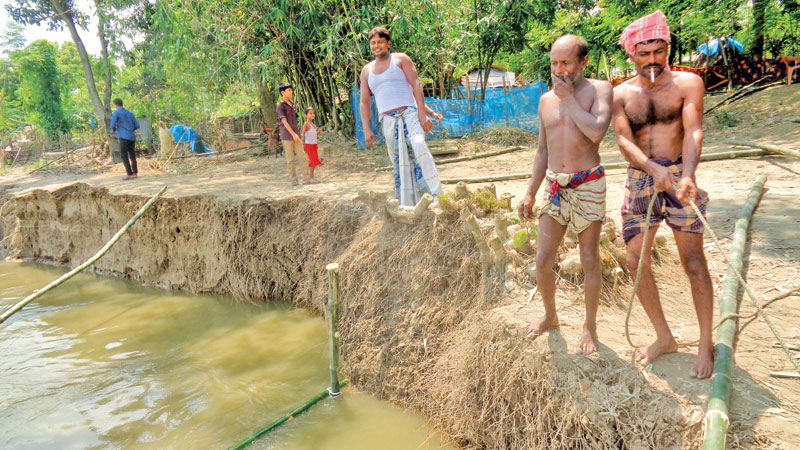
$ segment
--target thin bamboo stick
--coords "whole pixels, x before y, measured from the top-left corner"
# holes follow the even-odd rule
[[[456,184],[460,182],[469,183],[482,183],[523,179],[528,179],[532,175],[529,173],[518,173],[513,174],[468,178],[460,178],[442,179],[440,183],[447,184]],[[732,159],[747,157],[765,156],[771,153],[769,151],[761,149],[762,150],[728,151],[718,152],[702,154],[700,160],[703,161],[710,161]],[[627,161],[615,161],[603,164],[605,170],[612,170],[616,169],[627,168],[629,164]]]
[[[780,147],[769,144],[763,144],[754,142],[744,141],[740,141],[736,140],[734,141],[726,141],[725,143],[730,145],[734,145],[751,147],[758,148],[772,152],[794,157],[800,158],[800,151],[789,149],[784,147]]]
[[[260,437],[270,432],[311,408],[312,406],[330,395],[330,390],[326,389],[295,410],[275,421],[234,446],[229,448],[228,450],[241,450]],[[348,382],[347,380],[342,380],[338,386],[340,388],[346,386]]]
[[[711,379],[710,390],[707,412],[704,419],[705,433],[703,444],[703,450],[724,450],[729,423],[728,414],[728,403],[733,384],[732,378],[734,347],[734,339],[738,324],[737,319],[723,321],[718,327],[714,355],[714,372]],[[736,223],[729,258],[730,264],[727,276],[724,282],[719,311],[720,318],[736,314],[738,309],[738,294],[740,286],[737,274],[741,273],[743,265],[743,256],[747,239],[748,229],[755,209],[761,198],[766,177],[762,174],[755,183]]]
[[[207,153],[194,153],[187,155],[178,156],[167,158],[160,158],[157,160],[161,161],[183,159],[197,157],[205,157],[214,156],[255,148],[264,145],[265,142],[259,142],[259,143],[227,150]]]
[[[477,159],[495,156],[529,148],[522,146],[513,146],[511,147],[495,151],[480,153],[468,156],[445,159],[436,162],[436,166],[453,163]],[[384,166],[376,169],[376,171],[387,171],[392,170],[392,166]]]
[[[59,161],[67,156],[72,153],[78,150],[80,148],[76,148],[72,150],[71,150],[64,155],[60,156],[54,160],[45,162],[46,163],[30,172],[28,173],[31,174],[47,167],[54,163]]]
[[[328,273],[330,291],[327,306],[329,325],[330,353],[330,379],[331,383],[330,392],[331,396],[339,396],[338,364],[339,355],[338,342],[338,332],[337,328],[338,316],[337,310],[339,298],[339,265],[336,263],[332,263],[325,266]]]
[[[791,372],[770,372],[770,376],[778,378],[796,379],[800,379],[800,374]]]
[[[4,312],[0,317],[0,325],[12,315],[20,310],[26,305],[32,301],[63,283],[94,263],[104,255],[121,237],[152,205],[166,190],[168,186],[164,186],[161,190],[148,201],[142,207],[96,254],[84,263],[69,272],[41,289],[36,291]]]
[[[732,103],[757,92],[776,86],[784,84],[780,81],[775,81],[757,87],[753,87],[754,84],[764,80],[764,79],[768,77],[764,77],[741,89],[715,105],[704,112],[704,115],[709,113],[718,108],[724,105]]]

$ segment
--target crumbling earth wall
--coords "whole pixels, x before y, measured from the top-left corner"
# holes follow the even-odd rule
[[[339,262],[341,269],[340,341],[345,375],[359,388],[420,411],[461,446],[476,449],[690,448],[698,442],[699,418],[689,418],[677,399],[653,388],[628,362],[612,358],[595,359],[569,353],[556,332],[547,339],[530,340],[519,327],[510,326],[500,276],[481,262],[480,251],[457,215],[427,215],[414,224],[397,223],[386,215],[377,215],[364,205],[302,197],[280,200],[223,201],[211,196],[160,199],[92,269],[99,273],[128,277],[150,285],[196,292],[225,293],[250,301],[281,299],[319,311],[327,293],[326,263]],[[76,266],[94,254],[139,208],[146,198],[111,194],[105,189],[76,184],[53,191],[35,190],[7,200],[0,210],[5,226],[4,246],[8,258]]]

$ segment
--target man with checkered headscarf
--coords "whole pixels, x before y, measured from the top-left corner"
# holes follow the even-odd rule
[[[695,172],[701,155],[703,133],[702,129],[704,85],[701,78],[691,73],[670,71],[668,64],[670,34],[665,15],[658,10],[635,21],[625,28],[619,41],[634,63],[638,76],[614,88],[613,122],[620,150],[630,164],[622,209],[623,237],[627,245],[627,261],[632,273],[636,273],[643,244],[647,247],[637,296],[656,330],[657,338],[653,344],[636,350],[637,360],[647,366],[663,354],[677,351],[678,346],[667,323],[650,265],[651,253],[655,232],[662,220],[672,229],[682,264],[690,282],[693,300],[699,322],[700,340],[697,359],[689,375],[707,379],[713,372],[712,320],[713,316],[713,289],[703,249],[703,225],[690,206],[690,199],[694,201],[704,215],[708,201],[708,194],[696,186]],[[657,196],[649,223],[645,219],[652,196]],[[643,233],[648,228],[648,242],[643,242]]]

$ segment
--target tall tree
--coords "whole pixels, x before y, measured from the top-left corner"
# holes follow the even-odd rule
[[[97,88],[90,58],[83,42],[78,32],[78,26],[85,27],[85,15],[76,8],[73,0],[16,0],[15,3],[6,5],[6,8],[13,19],[17,22],[24,25],[34,25],[47,24],[50,29],[57,30],[67,28],[78,51],[83,68],[90,97],[96,114],[101,123],[105,124],[105,128],[109,138],[109,148],[116,159],[118,152],[118,142],[107,127],[110,122],[110,108],[101,100]],[[105,72],[107,90],[104,95],[110,98],[111,92],[111,72]],[[104,53],[104,58],[108,62],[108,55]]]
[[[26,41],[24,34],[24,27],[14,22],[7,22],[5,29],[0,36],[0,54],[7,56],[12,51],[20,49],[25,47]]]
[[[764,36],[763,32],[764,28],[766,12],[766,6],[769,0],[753,0],[753,42],[752,51],[755,56],[763,57],[764,43]]]
[[[22,80],[30,86],[30,94],[33,105],[38,113],[39,123],[45,131],[46,135],[51,142],[58,143],[61,135],[70,132],[70,124],[63,111],[61,96],[60,75],[57,67],[55,54],[56,50],[55,45],[44,40],[39,40],[31,44],[19,58]]]

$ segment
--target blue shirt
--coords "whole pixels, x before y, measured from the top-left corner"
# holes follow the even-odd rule
[[[135,141],[136,139],[134,134],[134,130],[139,129],[140,126],[133,113],[121,107],[116,109],[112,115],[109,126],[111,130],[117,130],[117,138]]]

